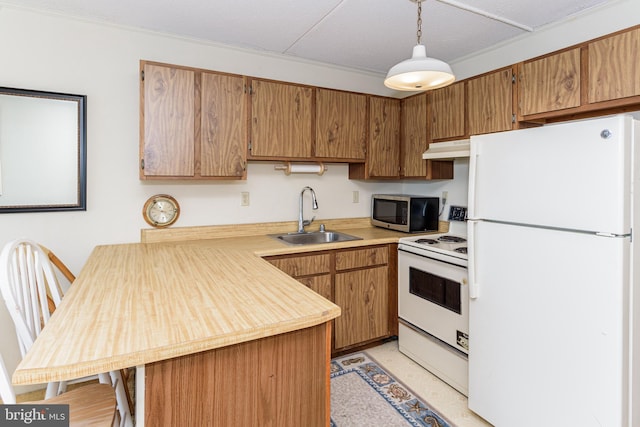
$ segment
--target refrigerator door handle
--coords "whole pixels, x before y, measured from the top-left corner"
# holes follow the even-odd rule
[[[469,295],[470,299],[477,299],[479,295],[479,285],[476,279],[476,272],[475,229],[477,225],[477,221],[472,220],[468,220],[467,225],[468,229],[467,236],[469,250],[468,251],[468,266],[469,288]]]
[[[477,171],[478,154],[476,149],[475,144],[471,144],[470,162],[469,169],[469,177],[468,200],[468,218],[477,218],[476,207],[476,193]]]

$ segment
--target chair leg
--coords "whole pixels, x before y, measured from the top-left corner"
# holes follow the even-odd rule
[[[57,382],[51,382],[47,384],[47,386],[45,394],[45,399],[49,399],[58,395],[58,389],[59,383]]]
[[[124,389],[129,407],[130,412],[133,419],[134,409],[134,405],[133,400],[130,394],[129,387],[129,376],[133,373],[131,368],[126,369],[121,369],[120,372],[123,381]]]
[[[127,394],[125,390],[126,386],[121,375],[120,371],[111,371],[109,374],[116,392],[117,407],[120,415],[120,425],[123,427],[133,427],[133,422]]]
[[[67,381],[62,381],[58,383],[58,395],[59,395],[66,392],[67,390],[67,385],[68,385]]]

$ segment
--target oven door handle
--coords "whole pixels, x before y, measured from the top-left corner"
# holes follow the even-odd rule
[[[467,220],[468,260],[469,293],[469,299],[477,299],[479,295],[479,285],[476,279],[477,276],[476,265],[475,236],[477,221],[473,220]]]

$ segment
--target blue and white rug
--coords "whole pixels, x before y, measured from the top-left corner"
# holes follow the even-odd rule
[[[399,382],[386,372],[380,365],[364,352],[360,352],[331,360],[331,427],[405,427],[409,426],[420,427],[456,427],[434,411],[420,398],[414,395],[406,386]]]

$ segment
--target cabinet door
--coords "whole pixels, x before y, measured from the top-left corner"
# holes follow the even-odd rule
[[[342,315],[335,319],[335,348],[340,348],[382,337],[388,335],[389,331],[388,312],[388,266],[381,266],[372,268],[357,270],[336,274],[335,285],[335,303],[341,307]]]
[[[331,289],[331,274],[324,274],[322,275],[310,276],[297,278],[297,280],[314,291],[328,300],[333,301]]]
[[[588,84],[589,102],[593,103],[640,95],[640,69],[638,65],[640,61],[640,28],[595,41],[589,44],[588,48],[589,62],[589,75]]]
[[[312,154],[311,149],[313,136],[312,131],[312,100],[313,88],[304,86],[259,80],[253,79],[251,85],[251,156],[258,157],[289,158],[310,158]]]
[[[195,168],[194,148],[195,128],[195,99],[194,90],[195,72],[191,70],[145,63],[143,67],[143,79],[141,89],[141,94],[143,105],[142,111],[143,133],[141,140],[141,168],[140,177],[153,176],[193,176]]]
[[[246,142],[247,138],[246,125],[246,107],[244,85],[244,79],[240,76],[236,76],[208,73],[202,73],[201,82],[201,119],[200,172],[201,176],[217,177],[215,176],[244,177],[246,169]]]
[[[512,129],[514,111],[512,107],[513,101],[513,73],[511,67],[487,74],[477,78],[470,79],[467,84],[468,96],[468,112],[469,134],[473,135],[504,131]]]
[[[524,116],[580,106],[580,48],[576,48],[530,61],[525,61],[522,66],[519,78],[519,102],[520,114]]]
[[[315,157],[338,159],[365,160],[365,155],[367,119],[367,95],[317,88],[316,93],[316,128]]]
[[[370,102],[369,145],[367,153],[367,159],[368,177],[392,178],[399,177],[400,157],[400,100],[391,98],[378,97],[372,96]]]
[[[402,160],[401,169],[403,177],[425,177],[427,173],[427,161],[422,158],[422,155],[428,146],[427,123],[427,93],[402,99],[401,121],[402,119],[401,127]]]
[[[465,128],[465,82],[458,82],[446,87],[431,91],[429,95],[429,103],[431,119],[431,125],[430,129],[432,141],[456,138],[461,138],[466,135]]]

